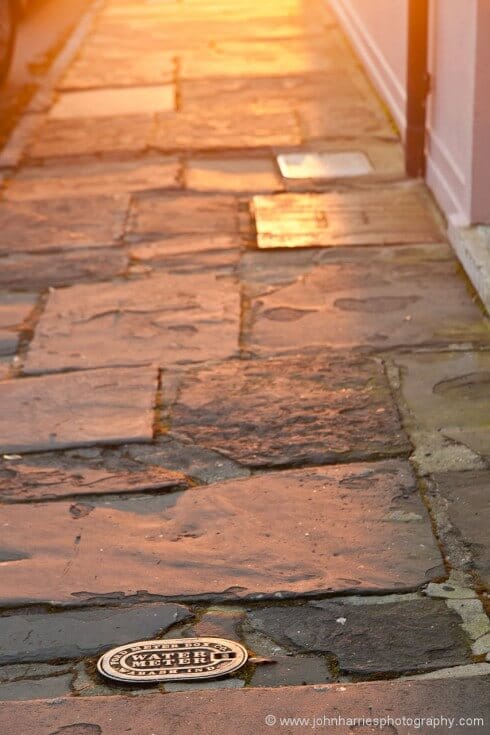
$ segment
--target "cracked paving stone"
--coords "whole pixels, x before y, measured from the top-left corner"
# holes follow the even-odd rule
[[[325,600],[304,606],[263,608],[248,614],[248,620],[255,629],[283,645],[294,648],[304,653],[328,653],[336,656],[341,672],[357,675],[390,674],[417,671],[424,671],[471,662],[471,651],[460,625],[460,617],[448,609],[443,601],[423,600],[381,605],[349,605],[347,601],[341,603]]]
[[[15,354],[19,341],[19,331],[22,327],[23,323],[27,320],[36,303],[37,297],[31,294],[0,294],[0,356]],[[2,262],[0,258],[0,269]]]
[[[2,409],[0,416],[0,453],[32,452],[98,444],[111,444],[132,441],[151,441],[153,436],[153,409],[157,386],[157,370],[152,367],[105,369],[32,378],[9,380],[0,382],[0,402]]]
[[[106,160],[102,161],[89,161],[75,165],[70,163],[21,168],[9,181],[3,193],[3,198],[10,201],[21,201],[39,198],[75,197],[92,196],[96,194],[109,194],[124,193],[148,189],[177,188],[180,169],[179,159],[169,156],[147,156],[135,160],[125,161]]]
[[[175,489],[183,489],[189,486],[189,482],[184,474],[151,464],[151,459],[145,464],[128,458],[125,451],[108,449],[94,457],[79,456],[76,452],[33,454],[22,457],[19,461],[0,461],[0,500],[4,502],[22,502],[85,495],[116,494]]]
[[[233,279],[209,273],[188,275],[164,274],[128,282],[98,285],[79,285],[51,292],[45,309],[40,319],[25,362],[25,372],[32,374],[69,368],[90,368],[153,363],[165,366],[227,358],[237,353],[239,325],[239,293]]]
[[[322,464],[348,458],[354,460],[407,453],[411,450],[401,426],[382,367],[376,361],[350,355],[331,355],[248,361],[232,361],[188,373],[182,380],[176,401],[170,408],[172,430],[201,446],[218,451],[243,464],[251,466],[290,465],[299,463]]]
[[[2,235],[0,254],[9,254],[19,252],[40,252],[54,250],[66,250],[78,248],[97,248],[117,243],[123,235],[124,224],[129,204],[129,196],[119,194],[113,195],[70,198],[45,199],[14,202],[0,202],[0,228]]]
[[[285,274],[289,283],[248,287],[251,309],[243,344],[252,349],[266,352],[299,350],[308,346],[341,349],[359,348],[386,349],[403,346],[478,342],[489,344],[490,330],[478,307],[469,296],[456,260],[438,260],[420,259],[414,262],[386,261],[336,261],[313,267],[301,275]],[[273,260],[268,270],[272,284],[280,276],[271,272]],[[262,280],[267,281],[269,277],[265,272]]]
[[[128,265],[128,256],[120,248],[94,248],[86,250],[64,250],[62,255],[58,254],[54,257],[52,253],[17,253],[0,258],[0,287],[12,289],[46,289],[50,287],[59,287],[71,285],[80,282],[104,281],[124,274]]]
[[[238,233],[238,200],[231,196],[222,195],[214,196],[182,194],[165,195],[152,193],[139,195],[134,198],[127,228],[127,240],[131,242],[160,239],[177,235],[210,233],[216,235]]]
[[[486,587],[490,589],[490,549],[488,545],[488,530],[490,526],[490,471],[469,471],[465,472],[456,472],[438,473],[433,476],[433,486],[432,491],[447,501],[447,511],[452,528],[452,532],[457,534],[469,550],[477,573]]]
[[[111,607],[79,611],[66,611],[54,613],[9,614],[1,616],[1,640],[0,663],[40,662],[61,659],[73,659],[101,653],[113,647],[134,640],[148,640],[158,637],[172,626],[193,616],[186,607],[175,604],[149,604],[124,608]]]
[[[284,597],[332,591],[404,590],[441,576],[441,559],[426,511],[418,495],[415,480],[406,462],[381,462],[266,474],[158,496],[92,499],[90,512],[74,514],[71,502],[3,505],[2,512],[4,526],[2,547],[6,562],[0,565],[1,605],[46,601],[67,605],[107,603],[112,599],[152,599],[156,596],[183,600],[207,598],[214,602],[245,598]]]
[[[462,352],[427,353],[397,356],[394,362],[401,372],[401,391],[403,402],[406,406],[405,424],[415,447],[413,458],[422,473],[483,469],[485,461],[490,455],[490,352],[467,351]]]
[[[143,153],[148,149],[150,136],[154,123],[154,115],[150,114],[146,115],[140,114],[106,118],[82,118],[71,120],[56,120],[48,119],[36,133],[35,137],[27,150],[27,158],[33,160],[75,156],[90,156],[105,153]]]
[[[421,681],[380,681],[357,684],[327,684],[319,686],[241,689],[237,691],[194,691],[186,697],[180,693],[156,694],[120,699],[116,697],[76,697],[45,702],[8,703],[0,705],[0,729],[4,735],[20,735],[18,725],[22,721],[25,733],[43,735],[119,735],[131,726],[135,733],[162,733],[162,711],[165,723],[171,723],[173,735],[184,735],[195,732],[204,735],[230,735],[230,723],[240,722],[240,735],[254,735],[275,729],[263,724],[267,715],[287,718],[319,715],[323,723],[324,712],[353,723],[373,714],[381,718],[407,718],[434,722],[436,712],[455,721],[451,731],[457,735],[482,735],[482,724],[459,726],[460,718],[483,718],[484,722],[490,715],[488,699],[488,677]],[[348,733],[346,727],[333,725],[333,732],[337,735]],[[406,727],[390,730],[390,735],[409,733]],[[350,732],[362,732],[356,725]],[[420,730],[425,733],[432,731],[431,727]]]
[[[259,248],[309,247],[316,246],[322,247],[356,245],[380,245],[437,242],[441,240],[442,236],[426,200],[425,192],[421,188],[393,186],[388,188],[354,189],[326,193],[304,194],[289,193],[283,194],[254,196],[252,208],[255,216]]]

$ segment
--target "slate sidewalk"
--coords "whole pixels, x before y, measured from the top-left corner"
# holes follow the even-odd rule
[[[490,626],[486,612],[489,602],[490,331],[488,321],[447,243],[437,209],[422,183],[405,180],[400,140],[325,2],[234,0],[107,1],[95,3],[88,30],[51,92],[47,108],[31,114],[19,164],[4,168],[0,205],[0,506],[2,533],[0,556],[0,731],[6,735],[120,735],[128,721],[134,733],[292,733],[313,723],[280,723],[280,717],[398,717],[389,733],[414,732],[401,718],[455,717],[454,732],[485,732],[485,724],[459,718],[490,717],[488,697]],[[212,635],[235,639],[276,664],[247,666],[225,680],[130,688],[103,680],[95,671],[96,658],[109,647],[142,638]],[[282,177],[277,155],[326,154],[331,176],[305,178]],[[378,725],[329,724],[334,733],[378,732]],[[434,732],[426,722],[416,731]]]

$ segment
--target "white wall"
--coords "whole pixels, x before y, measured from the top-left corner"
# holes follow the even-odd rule
[[[403,137],[405,129],[407,46],[408,0],[330,0],[330,5],[335,12],[343,27],[364,63],[367,71],[381,95],[386,102]]]

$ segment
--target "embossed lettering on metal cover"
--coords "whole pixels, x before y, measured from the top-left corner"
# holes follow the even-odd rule
[[[248,656],[246,649],[239,643],[221,638],[206,637],[142,641],[120,646],[109,651],[100,658],[97,664],[98,671],[108,678],[125,682],[153,683],[163,681],[188,679],[192,680],[219,677],[234,672],[246,663]]]

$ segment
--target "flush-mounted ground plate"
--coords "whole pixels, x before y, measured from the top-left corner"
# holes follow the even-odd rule
[[[372,173],[373,168],[368,158],[363,152],[352,152],[314,153],[300,153],[282,154],[277,157],[278,164],[283,177],[290,179],[321,179],[350,177],[366,175]]]
[[[123,682],[154,683],[172,680],[190,680],[215,678],[234,672],[245,664],[248,658],[248,654],[245,648],[237,642],[219,638],[207,637],[142,641],[117,647],[109,651],[100,658],[97,665],[99,672],[108,678]]]

